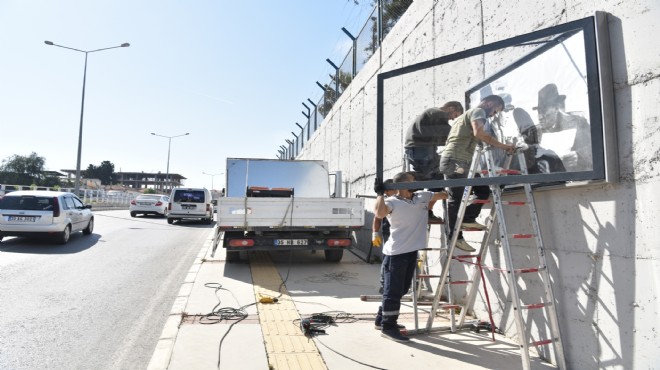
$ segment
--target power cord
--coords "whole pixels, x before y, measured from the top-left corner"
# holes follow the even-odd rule
[[[336,326],[337,323],[350,323],[358,321],[360,320],[352,315],[343,311],[328,311],[320,313],[315,313],[310,316],[299,319],[293,320],[293,324],[298,324],[306,337],[311,338],[316,337],[317,341],[329,350],[349,360],[367,367],[380,370],[386,370],[386,369],[371,365],[352,358],[331,348],[320,340],[317,335],[326,333],[325,329],[330,326]]]
[[[216,324],[221,322],[224,320],[235,320],[221,338],[218,348],[218,357],[217,368],[220,369],[221,359],[221,350],[223,342],[235,324],[239,323],[248,317],[248,315],[245,309],[258,303],[257,301],[237,308],[227,307],[221,307],[222,301],[217,293],[223,289],[233,295],[235,301],[238,303],[238,300],[230,290],[223,288],[220,283],[205,283],[203,286],[214,289],[214,293],[219,303],[215,305],[211,312],[205,315],[200,318],[200,324]],[[292,257],[293,251],[290,251],[289,264],[285,278],[278,288],[279,295],[276,297],[263,297],[259,300],[265,299],[269,299],[276,303],[282,295],[281,290],[288,278],[292,262]],[[271,302],[263,302],[267,304]]]
[[[387,370],[387,369],[368,364],[352,358],[345,355],[344,354],[337,351],[328,346],[324,343],[318,338],[317,339],[318,343],[319,343],[329,350],[335,353],[340,356],[345,358],[349,360],[367,367],[380,370]]]
[[[214,293],[218,299],[218,302],[211,312],[203,316],[200,320],[200,324],[217,324],[224,320],[237,320],[231,324],[225,333],[221,338],[218,348],[218,357],[217,368],[220,369],[221,359],[221,349],[223,342],[235,324],[240,322],[249,316],[245,310],[246,308],[256,304],[256,302],[236,308],[228,307],[220,307],[221,303],[221,300],[217,293],[221,290],[225,290],[233,294],[232,292],[222,287],[222,285],[218,283],[207,283],[203,286],[214,289]],[[234,295],[234,299],[238,302],[238,301]]]

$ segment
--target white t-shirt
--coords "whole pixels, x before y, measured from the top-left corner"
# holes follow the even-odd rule
[[[390,236],[383,248],[383,254],[388,255],[397,255],[419,250],[426,247],[427,239],[428,211],[428,205],[434,193],[429,191],[416,191],[411,200],[400,198],[396,196],[389,197],[385,199],[385,203],[391,213],[387,216],[390,225]]]

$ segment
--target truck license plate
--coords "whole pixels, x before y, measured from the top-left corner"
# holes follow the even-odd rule
[[[194,205],[182,205],[182,209],[191,210],[191,209],[195,209],[197,207]]]
[[[274,241],[274,245],[288,246],[299,245],[308,245],[308,240],[306,239],[275,239]]]

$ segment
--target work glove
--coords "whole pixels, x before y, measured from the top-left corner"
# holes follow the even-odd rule
[[[376,177],[375,179],[374,186],[374,191],[377,195],[381,196],[383,195],[385,190],[383,182],[380,178]]]
[[[383,244],[383,240],[382,236],[380,232],[373,232],[372,235],[372,245],[375,247],[381,247]]]

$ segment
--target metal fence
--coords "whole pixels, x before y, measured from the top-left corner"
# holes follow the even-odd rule
[[[113,191],[90,189],[80,189],[77,195],[85,204],[90,204],[103,207],[108,206],[123,206],[128,207],[130,201],[142,194],[137,192],[119,191]],[[40,186],[12,185],[4,185],[0,185],[0,196],[14,191],[25,190],[37,190],[58,191],[74,193],[74,188],[55,188]]]
[[[353,45],[338,65],[329,59],[325,60],[336,70],[329,74],[329,79],[324,83],[316,82],[322,92],[321,98],[315,102],[309,99],[302,103],[306,110],[302,112],[305,118],[304,124],[296,123],[296,129],[292,131],[293,139],[286,139],[285,144],[280,145],[278,159],[295,159],[302,150],[319,127],[338,99],[349,86],[353,79],[370,59],[380,48],[382,41],[411,4],[413,0],[377,0],[375,5],[368,18],[356,36],[352,35],[349,30],[342,28],[343,32],[353,41]]]

